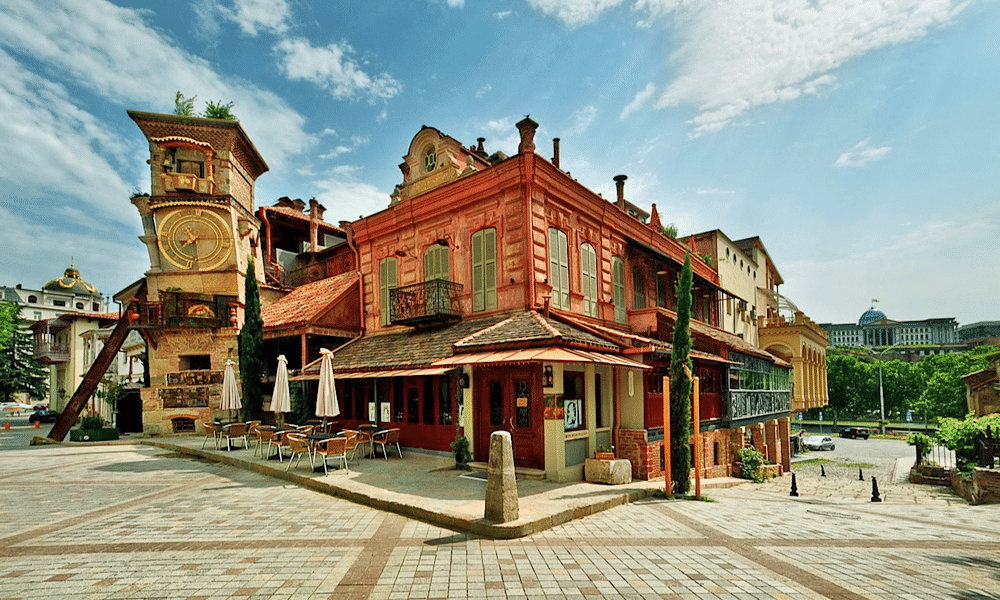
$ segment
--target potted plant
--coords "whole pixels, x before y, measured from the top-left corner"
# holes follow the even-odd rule
[[[468,464],[471,459],[470,445],[469,441],[465,436],[459,435],[450,445],[454,453],[456,464],[456,469],[461,470],[469,470]]]
[[[615,458],[614,449],[614,445],[604,444],[600,444],[594,454],[594,458],[600,460],[611,460]]]

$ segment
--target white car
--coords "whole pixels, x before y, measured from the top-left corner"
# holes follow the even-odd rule
[[[0,410],[7,413],[16,412],[28,412],[33,411],[33,406],[31,405],[15,402],[5,402],[0,404]]]
[[[813,450],[835,450],[835,444],[833,438],[826,436],[810,436],[803,439],[803,445],[806,449]]]

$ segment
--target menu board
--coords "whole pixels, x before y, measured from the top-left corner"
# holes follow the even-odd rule
[[[221,385],[223,381],[224,371],[206,370],[186,370],[188,371],[170,372],[166,374],[166,384],[169,386],[192,386]]]
[[[161,402],[164,409],[173,408],[204,407],[208,407],[210,398],[214,395],[220,395],[220,390],[218,386],[185,386],[181,387],[167,387],[158,389],[158,397]]]

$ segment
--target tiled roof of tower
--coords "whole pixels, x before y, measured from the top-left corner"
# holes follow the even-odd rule
[[[389,368],[427,365],[438,359],[454,355],[453,346],[455,342],[477,331],[487,328],[505,318],[504,314],[472,320],[466,320],[445,328],[430,330],[408,330],[400,332],[365,336],[347,344],[341,349],[334,352],[333,364],[336,371]],[[310,366],[303,370],[308,371]]]
[[[282,216],[306,222],[310,222],[311,218],[309,214],[291,207],[277,206],[266,206],[261,208],[270,213],[278,214]],[[317,223],[320,228],[336,232],[343,236],[346,235],[343,229],[334,224],[317,218]]]
[[[456,343],[456,348],[469,349],[513,343],[520,343],[558,340],[567,345],[577,345],[603,349],[616,352],[620,349],[616,344],[561,322],[546,318],[534,310],[514,315],[486,329],[474,333]]]
[[[262,309],[261,316],[265,328],[285,326],[309,322],[338,301],[357,283],[358,276],[357,272],[349,272],[300,286],[276,302]]]

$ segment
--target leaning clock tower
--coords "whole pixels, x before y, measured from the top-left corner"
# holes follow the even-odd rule
[[[237,336],[243,321],[245,273],[252,258],[258,280],[264,280],[258,242],[259,223],[254,213],[254,180],[269,169],[238,121],[131,111],[127,112],[149,141],[151,193],[131,198],[142,218],[143,234],[140,239],[146,246],[151,266],[138,284],[133,299],[138,315],[134,327],[141,332],[149,348],[150,387],[143,390],[143,424],[145,433],[167,435],[191,430],[217,414],[225,360],[237,360]]]

